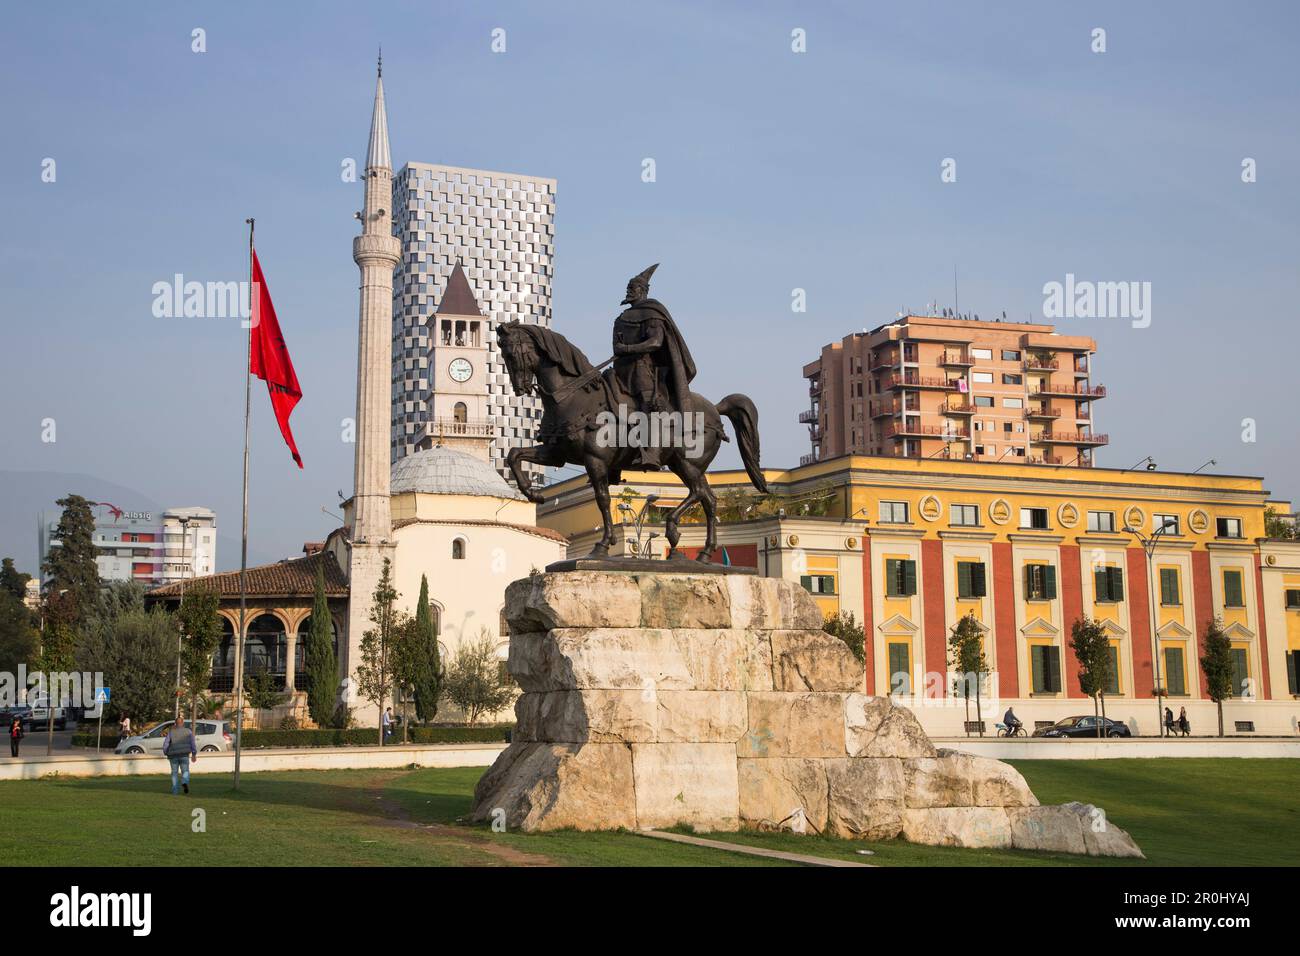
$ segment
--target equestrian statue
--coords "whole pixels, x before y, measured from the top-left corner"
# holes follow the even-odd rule
[[[669,560],[682,557],[677,550],[680,518],[695,504],[700,504],[706,519],[706,538],[696,560],[708,563],[716,547],[716,501],[705,474],[725,437],[721,419],[727,417],[735,430],[742,461],[753,486],[764,494],[769,490],[760,468],[757,410],[745,394],[729,394],[715,405],[689,388],[697,370],[684,339],[667,308],[648,294],[655,264],[630,280],[622,304],[628,307],[614,319],[613,357],[597,369],[567,338],[550,329],[513,321],[497,326],[497,340],[516,395],[537,394],[544,405],[536,446],[512,449],[506,458],[520,492],[535,503],[544,500],[521,467],[526,461],[545,466],[579,465],[585,468],[601,513],[603,532],[588,558],[607,559],[614,535],[609,486],[621,482],[623,469],[670,470],[680,479],[688,494],[670,512],[664,522]]]

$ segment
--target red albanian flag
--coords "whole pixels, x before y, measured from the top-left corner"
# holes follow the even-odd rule
[[[300,469],[303,467],[289,423],[289,418],[302,394],[257,255],[253,253],[253,279],[255,286],[254,308],[250,347],[250,370],[253,375],[266,381],[273,410],[283,437]]]

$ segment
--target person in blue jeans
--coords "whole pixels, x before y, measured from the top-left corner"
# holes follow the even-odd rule
[[[185,794],[189,794],[190,763],[197,759],[197,749],[194,734],[186,725],[183,717],[178,717],[164,739],[163,751],[169,760],[171,768],[171,795],[178,794],[178,784],[183,789]]]

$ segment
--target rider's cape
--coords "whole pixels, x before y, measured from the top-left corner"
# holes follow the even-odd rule
[[[672,405],[679,411],[686,411],[689,386],[696,374],[696,366],[683,337],[666,307],[658,300],[647,298],[631,306],[620,315],[616,321],[643,323],[653,319],[659,320],[664,329],[664,346],[671,360],[671,365],[665,369],[664,381],[670,393]]]

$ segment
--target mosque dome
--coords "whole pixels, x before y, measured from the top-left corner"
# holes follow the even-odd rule
[[[390,494],[413,493],[486,496],[520,501],[521,497],[491,465],[472,454],[444,446],[437,446],[404,456],[392,466]]]

